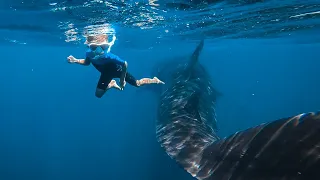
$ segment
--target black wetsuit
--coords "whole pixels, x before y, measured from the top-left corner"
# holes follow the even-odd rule
[[[97,88],[105,90],[113,78],[120,78],[122,73],[125,62],[124,60],[123,60],[119,57],[111,53],[104,52],[104,54],[100,55],[95,55],[93,51],[89,49],[86,54],[86,61],[90,62],[101,74],[97,86]],[[130,85],[138,87],[136,80],[131,74],[127,72],[126,75],[125,81],[129,83]]]

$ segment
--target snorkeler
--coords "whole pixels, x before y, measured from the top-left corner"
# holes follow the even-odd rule
[[[86,54],[86,59],[78,59],[70,55],[67,59],[69,63],[75,63],[87,66],[91,64],[101,73],[100,78],[98,82],[95,94],[96,97],[101,98],[105,93],[105,92],[111,88],[115,88],[119,90],[123,90],[127,81],[131,85],[137,87],[147,84],[165,84],[155,76],[153,79],[149,78],[143,78],[137,81],[134,76],[127,72],[128,63],[117,56],[111,53],[110,52],[110,48],[114,43],[115,39],[115,35],[112,41],[108,42],[108,35],[92,35],[86,37],[85,43],[89,48]],[[116,82],[113,78],[120,78],[120,86],[118,86]]]

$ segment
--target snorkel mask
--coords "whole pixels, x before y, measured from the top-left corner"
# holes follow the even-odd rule
[[[89,47],[95,55],[99,55],[103,54],[106,49],[107,49],[107,45],[98,45],[93,44],[89,45]]]
[[[84,44],[87,44],[88,48],[96,55],[101,55],[105,53],[103,52],[109,53],[111,49],[112,45],[113,46],[116,39],[116,37],[114,34],[111,42],[108,42],[108,36],[106,35],[102,35],[98,36],[88,36]]]

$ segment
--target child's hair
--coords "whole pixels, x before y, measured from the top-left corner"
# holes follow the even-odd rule
[[[107,41],[108,43],[108,35],[106,34],[100,34],[98,35],[88,35],[86,38],[86,39],[88,43],[96,42],[100,42]]]

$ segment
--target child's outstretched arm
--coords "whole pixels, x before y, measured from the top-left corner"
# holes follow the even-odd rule
[[[87,59],[78,59],[74,57],[71,55],[68,57],[67,58],[68,62],[71,63],[75,63],[83,65],[90,65],[90,61]]]

